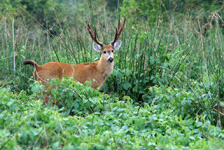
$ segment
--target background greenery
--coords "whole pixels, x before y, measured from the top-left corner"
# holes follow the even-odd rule
[[[224,6],[222,0],[193,0],[189,1],[177,0],[83,0],[68,1],[58,0],[1,0],[0,5],[0,87],[1,94],[0,103],[0,133],[1,137],[0,148],[30,149],[33,145],[37,148],[55,148],[67,149],[71,148],[96,149],[155,149],[190,149],[215,149],[223,147],[224,107],[224,61],[223,57],[224,51]],[[42,106],[42,96],[39,83],[33,84],[32,67],[22,66],[23,61],[29,59],[35,60],[39,64],[55,61],[75,64],[85,62],[92,62],[98,60],[100,55],[94,52],[92,46],[92,41],[86,28],[86,24],[89,19],[93,27],[97,29],[99,38],[103,43],[108,44],[113,38],[119,14],[122,19],[126,16],[127,20],[126,25],[120,37],[123,46],[115,54],[115,69],[99,92],[87,87],[72,82],[72,79],[66,79],[62,82],[52,81],[52,85],[57,84],[58,88],[51,91],[58,105],[53,102],[48,106]]]

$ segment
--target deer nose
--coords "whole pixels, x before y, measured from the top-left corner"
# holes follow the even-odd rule
[[[110,62],[113,62],[114,59],[111,57],[107,60]]]

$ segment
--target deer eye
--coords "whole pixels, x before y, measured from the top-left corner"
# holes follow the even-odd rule
[[[106,54],[106,51],[105,51],[102,53]]]
[[[114,52],[112,49],[112,54]]]

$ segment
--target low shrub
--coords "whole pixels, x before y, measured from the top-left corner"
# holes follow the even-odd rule
[[[188,117],[199,118],[204,118],[209,119],[212,123],[213,124],[221,123],[223,119],[223,105],[221,100],[218,96],[216,92],[217,87],[216,87],[215,83],[211,81],[207,82],[200,82],[193,80],[192,80],[188,83],[187,87],[180,88],[176,88],[172,86],[156,86],[150,87],[148,93],[144,95],[144,99],[146,99],[146,102],[152,105],[159,105],[157,106],[161,108],[161,110],[169,108],[172,109],[174,114],[179,116],[180,115],[184,118],[190,118]],[[221,124],[218,125],[221,126]],[[218,114],[220,113],[221,115]]]
[[[196,120],[194,118],[186,117],[184,118],[176,112],[175,106],[170,105],[169,107],[163,108],[160,106],[168,101],[165,100],[160,102],[161,104],[155,105],[155,103],[149,104],[145,103],[141,106],[135,105],[133,100],[129,97],[125,95],[121,101],[116,97],[108,96],[104,100],[103,94],[87,86],[76,83],[71,79],[63,79],[56,90],[63,92],[58,95],[52,91],[52,94],[57,102],[57,106],[47,105],[43,106],[42,99],[34,100],[38,98],[37,93],[32,94],[31,96],[26,96],[26,93],[14,94],[5,89],[0,88],[0,139],[0,149],[38,149],[42,148],[53,149],[202,149],[221,148],[224,144],[224,131],[217,127],[213,126],[209,120],[201,117]],[[72,115],[68,115],[66,108],[72,108],[68,106],[76,103],[79,101],[79,106],[76,106],[76,110],[71,109]],[[62,87],[67,88],[69,82],[69,88],[73,88],[76,90],[75,94],[69,94],[70,90],[63,91]],[[87,105],[87,97],[85,97],[85,92],[90,92],[88,96],[91,101],[95,96],[95,100]],[[80,95],[85,102],[81,102],[81,98],[77,100],[77,95]],[[89,112],[90,106],[95,107],[93,112]],[[56,78],[51,84],[59,83]],[[68,102],[63,102],[64,106],[59,104],[63,100]],[[39,86],[38,83],[32,87]],[[74,99],[69,95],[74,95]],[[157,101],[156,97],[153,101]]]
[[[95,112],[99,112],[103,109],[105,101],[107,100],[109,96],[105,94],[101,93],[97,90],[91,88],[92,83],[86,80],[85,85],[84,85],[78,82],[74,82],[74,78],[64,78],[61,80],[59,78],[53,79],[52,79],[49,86],[50,88],[50,92],[46,93],[42,92],[45,91],[44,86],[39,83],[41,82],[37,82],[33,84],[32,91],[38,95],[42,95],[41,97],[42,99],[46,98],[50,100],[48,106],[51,106],[56,104],[57,109],[59,109],[59,112],[65,116],[68,115],[84,116]]]

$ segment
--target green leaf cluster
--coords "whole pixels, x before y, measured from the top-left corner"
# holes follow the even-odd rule
[[[95,90],[91,87],[92,83],[88,81],[85,82],[85,85],[78,83],[74,82],[74,78],[62,78],[64,79],[60,80],[57,78],[50,81],[50,88],[51,86],[49,97],[51,100],[52,104],[56,103],[59,110],[63,115],[71,115],[84,116],[91,113],[98,112],[102,111],[104,102],[105,101],[107,100],[108,96],[101,93],[97,90]]]
[[[194,120],[193,118],[183,117],[175,112],[175,107],[162,108],[163,102],[158,103],[157,105],[153,104],[150,105],[146,103],[140,106],[136,105],[130,97],[126,96],[121,101],[116,97],[106,95],[88,87],[75,82],[72,83],[71,79],[64,79],[61,83],[55,80],[51,83],[59,83],[58,87],[60,91],[61,86],[68,86],[66,90],[58,95],[53,92],[58,105],[50,105],[42,106],[43,100],[37,98],[35,93],[28,97],[24,91],[19,94],[14,94],[3,88],[0,88],[0,148],[7,149],[38,149],[42,148],[53,149],[204,149],[221,148],[224,144],[224,131],[217,127],[213,126],[209,120],[205,119]],[[70,110],[70,115],[65,111],[61,109],[68,109],[71,104],[75,108]],[[89,105],[85,96],[85,92],[88,92]],[[76,92],[70,93],[68,89],[76,89]],[[62,106],[60,103],[62,98],[64,102]],[[91,105],[94,111],[89,111]],[[77,102],[79,102],[79,106],[75,106]],[[83,98],[78,99],[79,95]]]

